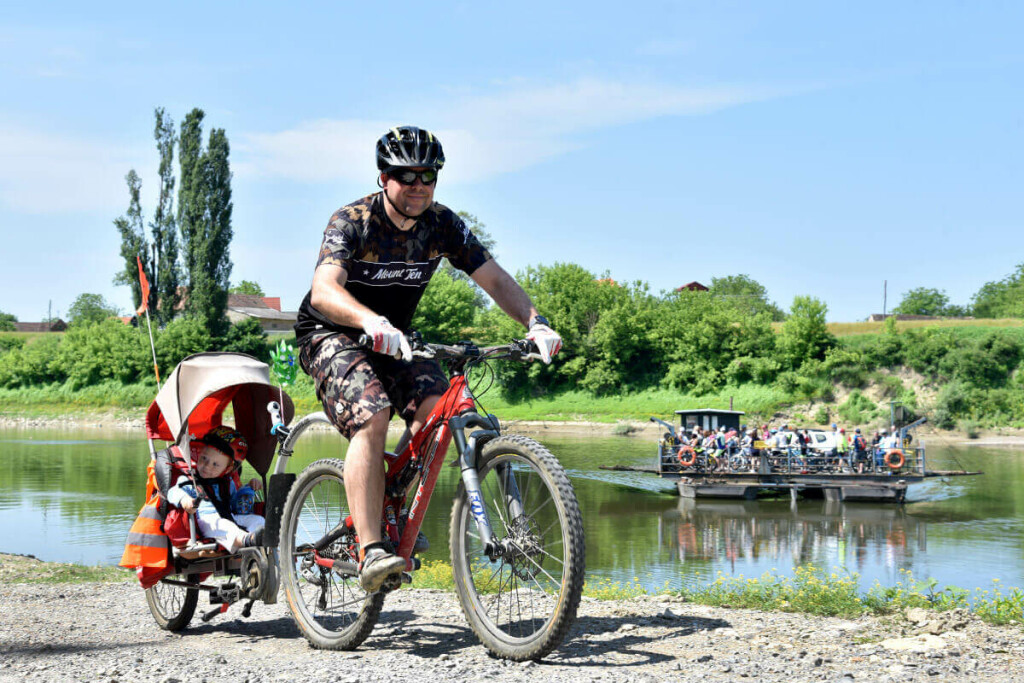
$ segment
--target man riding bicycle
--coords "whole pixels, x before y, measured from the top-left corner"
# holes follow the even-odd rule
[[[448,385],[444,374],[435,360],[413,359],[406,336],[416,307],[442,256],[469,275],[508,315],[528,328],[527,338],[537,344],[540,359],[548,364],[561,347],[561,339],[534,307],[528,295],[494,259],[453,211],[433,201],[437,178],[445,159],[440,141],[430,131],[410,126],[389,129],[376,143],[379,191],[335,211],[325,231],[311,287],[300,306],[295,327],[301,366],[312,378],[329,419],[350,442],[345,462],[345,491],[361,544],[360,583],[367,592],[377,591],[389,577],[402,573],[406,564],[381,537],[380,518],[384,495],[384,453],[388,424],[393,413],[401,415],[412,434],[419,430]],[[364,333],[373,338],[373,354],[358,345],[356,340]],[[416,549],[423,551],[427,539],[419,538]]]

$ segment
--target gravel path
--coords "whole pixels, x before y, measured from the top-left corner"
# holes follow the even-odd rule
[[[678,681],[682,680],[794,682],[799,681],[1024,681],[1024,634],[1019,627],[990,627],[967,615],[909,614],[910,618],[844,620],[698,606],[665,597],[602,602],[585,598],[569,641],[543,662],[516,664],[491,658],[468,628],[453,594],[429,590],[401,590],[389,597],[377,629],[357,652],[326,652],[311,649],[297,631],[283,603],[271,606],[258,603],[249,619],[242,619],[238,605],[206,625],[197,618],[182,635],[160,631],[150,616],[141,590],[134,582],[49,585],[9,583],[0,587],[0,681],[48,680],[179,682],[329,681],[336,683],[406,680],[578,681]],[[209,608],[201,597],[199,612]]]

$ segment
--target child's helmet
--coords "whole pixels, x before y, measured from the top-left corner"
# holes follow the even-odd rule
[[[224,453],[240,464],[245,458],[248,451],[248,445],[246,439],[236,430],[226,426],[217,426],[208,431],[199,441]]]

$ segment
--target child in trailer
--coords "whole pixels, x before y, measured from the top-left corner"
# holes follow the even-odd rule
[[[187,477],[181,477],[176,485],[168,489],[167,498],[169,503],[195,515],[200,535],[212,539],[227,550],[261,545],[264,518],[252,513],[255,491],[262,489],[260,479],[252,478],[246,487],[238,488],[232,475],[246,457],[249,445],[241,434],[230,427],[217,426],[190,444],[197,475],[195,484],[199,486],[203,495]]]

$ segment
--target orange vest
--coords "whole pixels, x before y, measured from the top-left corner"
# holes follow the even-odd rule
[[[145,589],[157,583],[163,577],[173,572],[173,563],[170,558],[170,544],[162,528],[164,517],[159,510],[160,494],[157,486],[154,467],[155,461],[151,460],[147,468],[146,502],[141,509],[127,536],[125,549],[119,564],[123,567],[136,568],[140,582]]]

